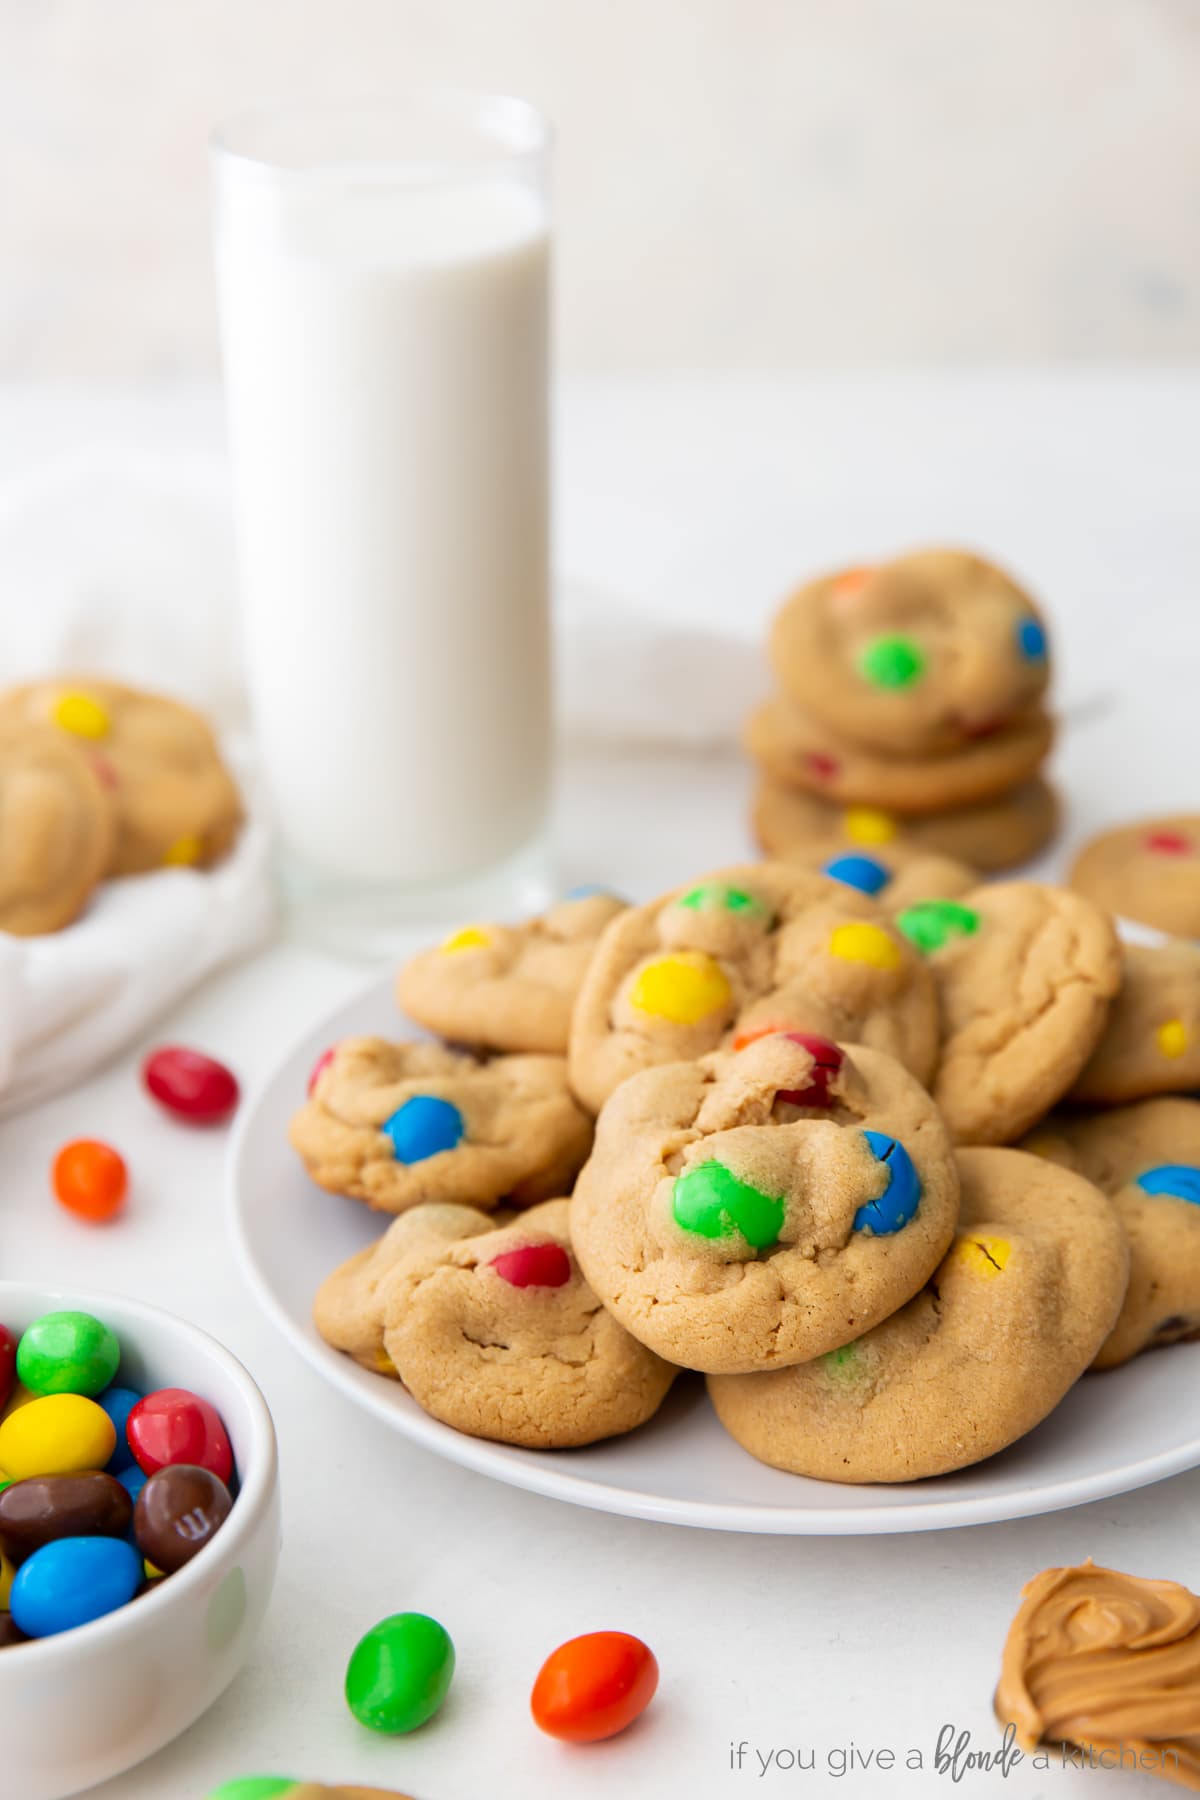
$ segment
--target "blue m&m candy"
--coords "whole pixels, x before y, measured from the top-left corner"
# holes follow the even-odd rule
[[[117,1472],[117,1479],[126,1489],[132,1501],[136,1504],[137,1499],[148,1478],[147,1474],[136,1462],[132,1462],[129,1466]]]
[[[10,1608],[14,1622],[29,1637],[48,1637],[90,1622],[130,1602],[142,1580],[142,1558],[126,1540],[105,1537],[61,1538],[43,1546],[21,1564],[11,1589]]]
[[[823,873],[842,884],[872,896],[878,894],[887,884],[890,879],[890,872],[874,858],[856,854],[846,854],[835,857],[824,865]]]
[[[885,1165],[888,1175],[887,1184],[881,1196],[860,1206],[854,1217],[853,1228],[877,1236],[893,1234],[907,1225],[917,1211],[921,1195],[920,1182],[907,1150],[898,1140],[878,1131],[864,1130],[863,1135],[873,1155]]]
[[[406,1164],[413,1164],[456,1148],[465,1135],[465,1125],[459,1109],[452,1103],[438,1096],[418,1095],[405,1101],[382,1125],[381,1130],[390,1139],[397,1161]]]
[[[116,1432],[116,1446],[106,1466],[106,1471],[117,1476],[133,1465],[135,1460],[126,1435],[126,1427],[130,1413],[144,1396],[130,1389],[114,1386],[108,1388],[97,1397],[97,1403],[112,1421]]]
[[[1136,1178],[1135,1185],[1148,1195],[1171,1197],[1200,1206],[1200,1168],[1193,1165],[1164,1164],[1155,1166]]]
[[[1047,653],[1047,646],[1045,629],[1039,621],[1031,617],[1024,617],[1017,622],[1016,632],[1017,644],[1021,655],[1031,662],[1038,662],[1044,660]]]

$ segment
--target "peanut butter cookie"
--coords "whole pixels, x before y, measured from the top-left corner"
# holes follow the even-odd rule
[[[1177,939],[1158,947],[1122,945],[1122,982],[1100,1039],[1067,1098],[1073,1103],[1111,1105],[1159,1095],[1200,1090],[1200,945]]]
[[[606,927],[579,992],[572,1022],[569,1059],[572,1087],[596,1111],[624,1078],[651,1066],[696,1058],[721,1047],[735,1047],[757,1031],[793,1027],[872,1046],[895,1055],[922,1080],[929,1079],[937,1053],[937,1008],[932,982],[921,959],[868,895],[822,876],[782,864],[757,864],[719,870],[646,905],[629,908]]]
[[[998,730],[1039,699],[1047,685],[1049,668],[1045,624],[1031,597],[994,563],[961,550],[931,549],[911,553],[871,568],[843,570],[803,586],[781,607],[770,636],[770,657],[786,692],[813,720],[853,742],[885,752],[924,756],[952,750]]]
[[[752,823],[757,840],[768,855],[788,860],[816,843],[869,853],[906,847],[956,859],[986,873],[1000,873],[1028,862],[1050,842],[1058,826],[1059,810],[1055,791],[1040,777],[978,806],[919,816],[901,816],[876,806],[840,808],[818,797],[767,779],[760,784],[754,804]]]
[[[1200,1336],[1200,1101],[1174,1098],[1158,1098],[1096,1114],[1054,1114],[1025,1140],[1024,1148],[1063,1166],[1078,1170],[1111,1197],[1130,1241],[1130,1280],[1119,1318],[1096,1357],[1096,1368],[1115,1367],[1142,1351]]]
[[[591,1145],[592,1123],[568,1091],[565,1060],[548,1056],[500,1056],[487,1061],[425,1042],[394,1043],[378,1038],[350,1038],[338,1045],[315,1077],[308,1100],[292,1120],[289,1136],[313,1180],[328,1190],[363,1200],[374,1209],[396,1213],[430,1200],[462,1201],[489,1211],[506,1199],[522,1206],[568,1190]]]
[[[836,1482],[904,1482],[945,1474],[991,1456],[1027,1433],[1052,1410],[1091,1362],[1118,1314],[1128,1272],[1128,1249],[1114,1209],[1085,1179],[1012,1150],[980,1148],[960,1152],[961,1216],[953,1244],[921,1292],[877,1326],[816,1361],[766,1374],[711,1376],[708,1387],[721,1424],[759,1460],[803,1475]]]
[[[1070,885],[1105,910],[1179,936],[1200,938],[1200,815],[1177,815],[1152,819],[1102,833],[1087,842],[1075,858],[1069,877]]]
[[[619,1086],[600,1114],[594,1150],[572,1199],[571,1228],[577,1256],[592,1288],[626,1328],[660,1355],[689,1368],[725,1372],[776,1368],[818,1356],[861,1334],[904,1303],[931,1274],[953,1235],[958,1209],[958,1177],[943,1124],[927,1094],[897,1061],[862,1046],[843,1047],[811,1034],[777,1033],[757,1039],[741,1051],[647,1070]]]
[[[240,796],[206,721],[182,703],[110,681],[83,677],[67,677],[12,689],[0,698],[0,723],[6,726],[33,723],[52,728],[83,758],[108,793],[116,817],[116,838],[108,874],[129,875],[169,866],[208,865],[220,859],[233,843],[242,815]]]
[[[816,722],[790,701],[776,698],[753,713],[746,727],[746,748],[773,781],[810,792],[839,805],[880,807],[904,815],[924,815],[980,805],[1035,777],[1050,749],[1054,735],[1052,722],[1041,706],[1033,706],[991,732],[977,737],[949,754],[916,757],[862,748]]]
[[[1099,1039],[1121,974],[1120,946],[1109,918],[1072,891],[1041,884],[1012,882],[981,886],[956,900],[930,899],[901,911],[895,923],[925,957],[938,986],[943,1042],[931,1092],[957,1142],[1011,1144],[1069,1090]]]
[[[403,965],[396,981],[400,1007],[417,1023],[451,1041],[504,1051],[566,1054],[572,1007],[603,928],[626,907],[624,901],[604,891],[565,899],[540,916],[514,926],[495,924],[471,925],[454,932],[435,948],[418,954]]]
[[[80,914],[108,865],[114,839],[114,815],[107,794],[86,764],[61,744],[52,730],[30,726],[0,728],[0,930],[24,937],[56,931],[71,923]]]

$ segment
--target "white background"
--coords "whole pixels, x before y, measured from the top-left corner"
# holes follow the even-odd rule
[[[1200,1585],[1200,1474],[1044,1520],[906,1538],[823,1541],[720,1536],[612,1519],[502,1488],[407,1446],[343,1404],[256,1316],[224,1243],[221,1134],[189,1133],[161,1116],[140,1093],[131,1054],[72,1094],[1,1125],[0,1265],[6,1274],[134,1292],[204,1324],[247,1361],[271,1403],[281,1438],[286,1540],[275,1599],[249,1669],[201,1723],[141,1770],[95,1791],[104,1800],[199,1800],[218,1780],[254,1771],[377,1782],[431,1800],[689,1796],[1082,1794],[1108,1792],[1100,1774],[965,1778],[956,1790],[921,1773],[832,1776],[730,1772],[730,1741],[760,1747],[923,1749],[949,1720],[994,1748],[990,1703],[1003,1638],[1023,1582],[1045,1565],[1085,1557]],[[829,557],[950,534],[1007,555],[1043,595],[1055,622],[1063,694],[1074,716],[1056,763],[1069,797],[1073,834],[1147,807],[1195,804],[1200,377],[1087,376],[833,382],[596,382],[567,385],[562,412],[561,566],[576,580],[700,622],[764,617],[783,579]],[[735,754],[637,753],[576,753],[564,767],[557,814],[564,884],[599,878],[639,897],[744,852],[747,775]],[[250,1089],[296,1033],[361,980],[364,973],[289,944],[214,982],[157,1032],[226,1057]],[[540,1738],[527,1720],[527,1692],[543,1656],[564,1637],[609,1625],[644,1635],[661,1660],[661,1695],[637,1729],[608,1745],[576,1752]],[[199,391],[79,398],[24,392],[2,396],[0,477],[89,441],[135,444],[164,459],[217,446],[216,397]],[[354,1723],[340,1699],[345,1657],[376,1618],[409,1607],[439,1616],[458,1643],[459,1673],[445,1713],[410,1740],[373,1739]],[[62,1140],[86,1133],[116,1142],[134,1171],[130,1210],[111,1229],[90,1230],[58,1210],[47,1193],[47,1164]],[[686,706],[667,652],[658,673],[665,704]],[[1129,1776],[1114,1794],[1161,1794],[1148,1778]]]
[[[204,141],[215,119],[253,103],[324,94],[359,96],[429,81],[514,89],[543,103],[560,127],[560,352],[576,369],[802,367],[921,360],[1194,355],[1200,346],[1200,12],[1192,0],[708,0],[116,0],[0,0],[0,372],[164,375],[214,366]]]

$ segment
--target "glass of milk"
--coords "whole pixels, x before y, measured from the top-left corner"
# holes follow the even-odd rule
[[[217,132],[213,145],[218,293],[239,536],[248,674],[261,766],[287,884],[313,928],[368,951],[398,920],[535,904],[546,896],[545,836],[551,759],[548,450],[549,138],[533,107],[512,98],[431,92],[389,102],[291,107],[243,117]]]

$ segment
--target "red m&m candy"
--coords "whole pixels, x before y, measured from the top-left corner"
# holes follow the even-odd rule
[[[15,1335],[6,1327],[0,1323],[0,1410],[6,1405],[14,1385],[17,1342]]]
[[[205,1054],[180,1046],[164,1046],[153,1052],[143,1064],[142,1077],[148,1092],[168,1111],[180,1118],[198,1124],[214,1123],[228,1116],[237,1104],[239,1093],[237,1079],[226,1066]]]
[[[571,1273],[570,1258],[561,1245],[552,1241],[519,1247],[499,1254],[488,1265],[505,1281],[516,1288],[539,1287],[561,1287],[569,1281]]]
[[[789,1040],[809,1051],[815,1060],[808,1084],[803,1089],[780,1090],[777,1098],[800,1107],[828,1107],[831,1103],[830,1084],[842,1067],[844,1060],[843,1053],[836,1044],[818,1035],[794,1031],[785,1033]]]
[[[1170,830],[1157,830],[1147,834],[1144,841],[1146,848],[1155,853],[1167,855],[1188,855],[1193,847],[1191,840],[1184,834]]]
[[[228,1484],[233,1470],[232,1449],[223,1422],[212,1405],[187,1389],[166,1387],[146,1395],[130,1412],[126,1428],[127,1439],[139,1466],[148,1476],[171,1465],[185,1464],[203,1467]]]
[[[307,1092],[310,1098],[321,1075],[333,1060],[336,1048],[331,1046],[322,1053],[313,1067],[308,1080]]]

